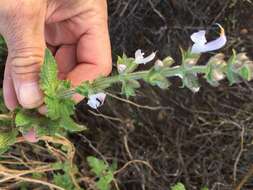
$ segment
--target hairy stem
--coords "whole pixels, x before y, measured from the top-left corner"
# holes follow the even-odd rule
[[[113,85],[113,84],[120,83],[123,81],[132,80],[144,80],[148,75],[150,71],[148,70],[146,71],[142,71],[125,74],[112,76],[105,78],[101,80],[94,81],[92,85],[95,90],[97,91],[104,90],[109,87]],[[207,68],[206,64],[202,66],[191,66],[193,67],[178,66],[163,68],[161,72],[162,75],[167,77],[182,76],[185,72],[189,72],[193,74],[205,74],[207,69]],[[74,94],[76,93],[74,88],[71,89],[62,94],[62,97],[70,97]]]

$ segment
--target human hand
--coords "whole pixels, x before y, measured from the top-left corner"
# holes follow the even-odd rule
[[[73,86],[75,86],[86,80],[92,80],[101,75],[108,75],[111,71],[111,51],[108,31],[107,18],[107,7],[106,0],[21,0],[17,1],[11,0],[0,0],[0,33],[5,38],[8,48],[8,56],[5,70],[3,87],[5,103],[8,108],[12,110],[19,104],[25,108],[36,108],[43,104],[43,95],[39,87],[39,72],[44,59],[44,51],[46,46],[51,50],[55,57],[58,64],[59,74],[59,78],[70,80]],[[81,97],[74,96],[75,101],[80,101]]]

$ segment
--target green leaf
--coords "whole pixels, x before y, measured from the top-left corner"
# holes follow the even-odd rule
[[[100,160],[94,157],[88,157],[87,159],[88,163],[91,168],[91,170],[99,179],[96,183],[96,187],[100,190],[110,190],[111,185],[110,185],[114,178],[113,172],[115,171],[117,166],[116,167],[115,162],[113,166],[111,166],[111,167],[102,160]]]
[[[0,133],[0,149],[4,149],[9,146],[13,145],[16,141],[16,138],[18,134],[17,130],[15,130],[13,129],[12,131],[8,132]]]
[[[106,175],[102,177],[97,181],[99,182],[96,182],[96,185],[99,190],[109,190],[111,189],[111,185],[110,185],[114,178],[113,173],[111,172]]]
[[[74,132],[78,132],[83,131],[87,129],[85,126],[81,125],[78,124],[73,121],[72,118],[68,117],[62,117],[60,121],[60,127],[66,129],[67,131]]]
[[[205,187],[201,188],[201,190],[209,190],[209,188],[208,187]]]
[[[4,154],[6,152],[10,149],[10,146],[5,146],[4,148],[0,148],[0,155]]]
[[[25,126],[31,124],[34,120],[30,115],[29,117],[26,113],[21,110],[16,113],[15,121],[15,125],[19,127],[21,126]]]
[[[250,81],[252,78],[252,69],[250,65],[243,65],[239,70],[239,75],[245,80]]]
[[[59,174],[54,174],[53,176],[53,180],[54,184],[63,188],[67,190],[77,190],[71,179],[71,177],[66,173],[62,174],[58,173]]]
[[[240,81],[240,79],[238,75],[238,74],[235,73],[234,66],[236,62],[236,53],[237,52],[233,51],[233,54],[228,61],[227,69],[226,73],[228,81],[229,79],[229,84],[232,85]]]
[[[71,85],[69,81],[63,81],[58,79],[57,74],[58,74],[56,61],[50,51],[47,48],[45,55],[45,60],[41,70],[41,76],[40,85],[44,92],[45,96],[44,101],[46,105],[47,109],[47,117],[56,122],[52,125],[57,129],[49,131],[59,132],[59,128],[61,128],[71,132],[76,131],[80,131],[84,129],[74,122],[70,116],[74,114],[75,104],[73,100],[72,100],[70,96],[66,98],[63,94],[71,88]],[[80,87],[76,90],[82,91],[85,90]],[[88,83],[83,83],[86,84]]]
[[[126,66],[126,70],[125,68],[124,72],[120,73],[123,74],[130,73],[137,69],[138,65],[138,64],[135,63],[135,59],[131,58],[128,58],[124,53],[122,57],[118,56],[117,65],[124,65]]]
[[[160,71],[153,68],[153,69],[150,70],[148,75],[145,79],[145,81],[154,86],[157,86],[162,89],[166,89],[171,85],[167,78],[162,75]]]
[[[58,72],[57,69],[57,65],[55,60],[53,56],[50,51],[51,50],[46,49],[45,56],[44,64],[42,66],[40,76],[40,85],[44,93],[49,96],[57,96],[56,91],[59,84],[59,81],[57,77]]]
[[[109,166],[102,160],[96,158],[91,156],[89,156],[88,158],[87,156],[87,161],[90,167],[91,167],[91,171],[96,174],[96,176],[100,177],[103,176],[103,172],[107,170]]]
[[[140,87],[140,83],[136,80],[126,80],[128,81],[124,81],[122,82],[122,86],[121,93],[124,94],[128,99],[131,96],[135,96],[135,92],[137,88],[138,89]]]
[[[86,81],[84,82],[80,85],[78,87],[77,86],[75,90],[77,93],[86,97],[88,97],[92,88],[92,86],[89,81]]]
[[[185,186],[181,183],[177,183],[177,184],[171,187],[171,190],[186,190]]]
[[[199,59],[201,54],[199,54],[191,53],[191,49],[189,49],[186,51],[185,52],[182,48],[181,50],[182,56],[182,62],[184,66],[189,67],[190,65],[190,67],[194,65],[198,62]]]
[[[3,113],[7,113],[8,111],[8,110],[4,102],[3,94],[3,90],[0,90],[0,112]]]

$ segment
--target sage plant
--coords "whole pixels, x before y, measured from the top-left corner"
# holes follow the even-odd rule
[[[198,81],[198,77],[203,77],[212,86],[218,86],[220,81],[227,78],[230,85],[240,82],[244,80],[249,81],[253,78],[253,62],[243,53],[238,54],[234,51],[230,58],[226,61],[224,54],[220,53],[213,55],[205,65],[197,65],[199,59],[202,53],[216,50],[221,48],[226,44],[227,40],[224,29],[218,24],[220,30],[218,38],[208,43],[205,36],[207,31],[202,30],[190,35],[194,45],[186,51],[182,50],[182,63],[175,65],[173,58],[169,56],[161,60],[156,58],[156,53],[154,52],[147,56],[140,50],[137,50],[134,57],[129,57],[124,54],[118,57],[117,64],[117,68],[118,74],[106,77],[102,76],[93,81],[86,81],[77,87],[72,87],[69,81],[62,81],[57,78],[57,65],[50,51],[46,49],[45,61],[42,67],[40,77],[40,86],[44,93],[44,100],[47,110],[45,117],[33,110],[25,110],[21,108],[17,108],[14,112],[3,115],[2,119],[5,124],[11,126],[0,133],[0,150],[5,149],[17,141],[17,138],[23,138],[31,142],[37,142],[41,136],[48,135],[52,136],[59,135],[65,135],[69,132],[77,132],[85,130],[85,127],[75,122],[71,117],[74,113],[75,105],[71,98],[73,94],[77,93],[87,98],[87,104],[93,109],[97,109],[104,104],[106,97],[106,91],[116,83],[121,84],[121,93],[128,98],[135,95],[136,89],[141,88],[140,79],[153,86],[157,86],[162,89],[167,89],[171,84],[169,77],[179,77],[182,82],[182,86],[188,88],[194,93],[200,91],[200,85]],[[148,70],[136,71],[140,64],[151,64],[152,60],[154,62]],[[23,136],[19,137],[20,132]]]

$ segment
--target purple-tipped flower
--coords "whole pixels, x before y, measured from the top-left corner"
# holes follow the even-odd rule
[[[154,52],[148,56],[144,58],[144,55],[146,54],[142,53],[142,52],[139,48],[135,53],[135,60],[136,64],[145,64],[151,61],[155,58],[156,54],[155,52]]]
[[[88,96],[88,101],[87,103],[91,108],[96,109],[104,104],[105,98],[106,98],[106,94],[104,93],[100,93],[96,94]]]
[[[206,36],[205,38],[206,32],[205,30],[202,30],[198,32],[194,33],[191,35],[191,39],[194,43],[191,50],[192,53],[202,53],[219,49],[223,47],[226,44],[227,40],[224,29],[223,28],[220,24],[217,24],[219,27],[221,31],[220,33],[220,37],[214,40],[207,43]]]

